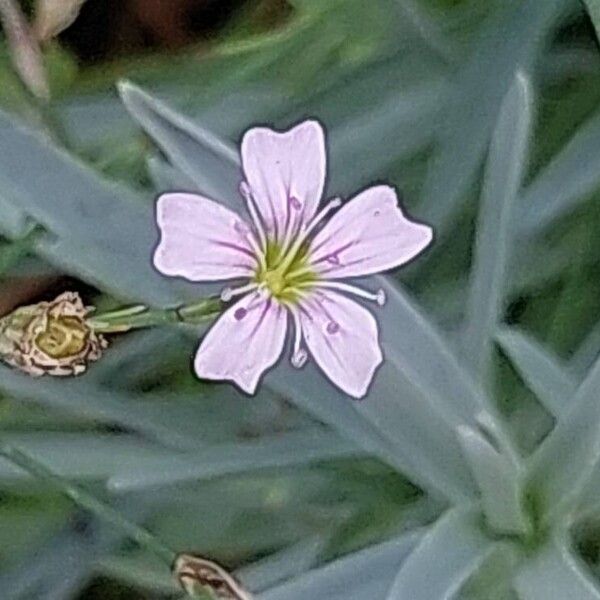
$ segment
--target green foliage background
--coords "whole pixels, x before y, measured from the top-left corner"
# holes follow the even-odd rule
[[[145,220],[158,191],[211,183],[218,173],[186,151],[190,130],[160,121],[160,106],[134,88],[128,97],[135,123],[117,94],[117,81],[128,79],[195,122],[234,144],[248,125],[267,122],[283,128],[309,115],[325,123],[331,143],[329,193],[348,195],[374,181],[388,180],[400,188],[408,211],[436,228],[436,243],[428,254],[397,275],[459,357],[460,334],[469,316],[469,274],[477,252],[476,223],[490,207],[479,201],[490,139],[503,101],[518,69],[527,74],[534,91],[533,128],[510,235],[501,251],[507,262],[500,321],[533,337],[575,380],[581,378],[598,355],[600,298],[600,57],[595,30],[581,3],[564,0],[373,0],[295,0],[284,23],[265,31],[256,18],[257,7],[251,3],[209,48],[122,59],[85,69],[57,42],[45,50],[54,96],[50,108],[40,108],[19,84],[4,46],[0,58],[0,103],[9,116],[0,115],[0,278],[8,291],[19,279],[58,277],[54,285],[78,288],[99,310],[141,300],[161,305],[199,293],[190,286],[173,287],[134,269],[151,254],[154,232]],[[0,428],[5,438],[25,448],[70,479],[81,482],[178,549],[199,551],[236,570],[252,589],[264,590],[338,557],[433,522],[444,508],[441,500],[423,492],[420,486],[287,400],[285,385],[275,386],[251,401],[229,387],[200,384],[190,373],[190,357],[197,342],[198,332],[162,329],[116,339],[105,359],[80,380],[34,381],[4,369],[0,373]],[[3,599],[152,599],[178,596],[164,564],[5,462],[0,463],[0,587]],[[499,346],[494,348],[489,388],[521,452],[526,457],[552,429],[555,419]],[[575,536],[580,558],[594,571],[600,568],[598,524],[593,519],[580,523]],[[22,151],[41,171],[66,168],[50,186],[25,183],[27,172],[13,176]],[[461,598],[490,598],[493,566],[463,588]],[[35,155],[10,127],[17,118],[45,136]],[[138,124],[179,145],[159,148]],[[32,216],[51,232],[29,234]],[[108,248],[113,228],[122,232],[118,250]],[[318,403],[319,389],[303,391]]]

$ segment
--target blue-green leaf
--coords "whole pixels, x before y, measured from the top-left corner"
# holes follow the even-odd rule
[[[577,389],[578,383],[567,367],[561,363],[560,359],[543,348],[539,343],[523,332],[515,328],[502,327],[496,333],[496,339],[511,359],[515,368],[521,375],[528,386],[537,396],[540,401],[550,413],[557,416],[562,414],[568,410],[571,399]]]
[[[600,116],[596,116],[583,124],[562,150],[554,157],[550,163],[533,181],[524,192],[516,217],[515,224],[521,236],[529,237],[545,229],[551,223],[569,214],[577,207],[578,203],[584,200],[600,186],[600,173],[597,167],[600,157]]]
[[[39,238],[35,247],[52,262],[87,281],[128,300],[141,300],[160,305],[173,303],[194,288],[160,276],[151,267],[151,256],[157,237],[151,203],[144,204],[125,188],[105,182],[93,172],[53,145],[49,139],[13,122],[8,116],[0,114],[0,194],[5,202],[13,203],[24,213],[47,230],[48,234]],[[0,222],[6,217],[0,213]]]
[[[598,391],[600,384],[600,360],[597,360],[594,366],[569,403],[569,407],[561,416],[556,427],[544,441],[532,457],[529,478],[529,491],[539,510],[544,524],[552,524],[560,521],[579,501],[582,493],[596,471],[600,460],[600,404],[598,400]]]
[[[487,521],[494,530],[510,534],[525,534],[530,530],[523,506],[523,481],[521,465],[505,454],[500,452],[495,448],[477,431],[468,427],[459,427],[458,434],[465,457],[471,468],[481,494],[482,507]]]
[[[502,318],[507,269],[514,236],[512,214],[526,163],[526,158],[532,115],[532,94],[528,78],[521,72],[517,72],[513,83],[503,102],[492,138],[487,164],[479,213],[475,250],[467,307],[464,345],[466,354],[477,376],[486,383],[489,379],[495,326]]]
[[[510,86],[517,68],[530,70],[548,33],[561,14],[566,0],[527,0],[522,2],[505,4],[479,32],[478,40],[471,51],[471,57],[456,77],[453,96],[446,108],[446,115],[442,122],[439,145],[423,190],[422,218],[433,223],[440,232],[447,230],[449,220],[454,214],[472,183],[481,164],[501,102]]]
[[[478,512],[468,507],[460,507],[450,511],[436,522],[423,537],[417,546],[404,562],[388,595],[386,600],[453,600],[464,584],[482,565],[494,549],[495,543],[481,531]]]
[[[308,598],[334,600],[384,600],[395,573],[420,538],[421,532],[414,532],[377,546],[371,547],[338,560],[319,569],[313,570],[298,578],[261,594],[261,600],[304,600]]]
[[[208,129],[192,122],[129,82],[122,82],[119,87],[122,99],[131,114],[145,130],[159,145],[173,163],[194,182],[200,192],[231,207],[242,206],[238,192],[241,175],[239,156],[233,144],[218,137]]]
[[[535,554],[528,559],[515,577],[515,587],[520,600],[600,600],[600,587],[580,558],[575,555],[574,549],[570,548],[565,536],[558,536],[548,543],[539,554]]]

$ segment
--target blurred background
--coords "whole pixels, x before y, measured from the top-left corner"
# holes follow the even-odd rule
[[[398,186],[412,215],[436,227],[437,243],[428,254],[400,274],[401,281],[450,338],[461,324],[481,183],[490,135],[502,100],[517,67],[529,73],[535,88],[535,122],[511,270],[506,322],[522,326],[580,373],[594,360],[599,343],[600,291],[600,57],[595,29],[581,2],[554,0],[30,0],[19,5],[31,27],[29,41],[11,39],[7,17],[0,42],[0,106],[15,119],[24,120],[114,186],[149,206],[160,190],[189,185],[189,174],[149,138],[127,111],[117,93],[116,82],[126,79],[234,144],[251,123],[269,123],[284,128],[306,116],[317,116],[327,127],[331,144],[330,193],[347,194],[382,179]],[[226,388],[198,384],[188,370],[196,338],[171,330],[143,332],[115,342],[105,361],[82,380],[31,382],[0,371],[0,429],[69,478],[83,483],[181,550],[202,551],[264,588],[299,571],[433,519],[441,509],[407,479],[380,461],[342,449],[329,429],[270,390],[254,403]],[[161,563],[61,497],[2,463],[0,467],[0,598],[10,599],[154,600],[177,597],[177,591]],[[102,309],[135,300],[78,265],[76,255],[57,261],[38,248],[35,236],[15,236],[6,218],[0,228],[0,316],[21,304],[51,298],[64,289],[74,289]],[[496,353],[496,398],[525,454],[547,433],[553,422],[500,352]],[[279,438],[311,430],[318,449],[297,464],[277,464]],[[220,457],[264,443],[262,464],[231,467],[231,460],[219,471]],[[598,569],[600,535],[584,526],[579,541],[583,557]],[[199,453],[175,482],[162,478],[182,450]],[[23,77],[23,65],[39,52],[41,71]],[[283,551],[282,563],[261,563]]]

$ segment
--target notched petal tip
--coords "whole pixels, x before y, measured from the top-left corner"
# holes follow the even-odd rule
[[[363,400],[367,397],[375,378],[377,372],[379,368],[383,363],[383,354],[379,350],[379,357],[372,363],[370,372],[366,374],[362,383],[352,388],[344,389],[336,383],[343,391],[356,400]]]
[[[263,372],[252,378],[246,378],[237,373],[232,373],[226,376],[214,372],[203,360],[200,356],[200,348],[194,361],[194,372],[199,379],[217,382],[229,382],[235,385],[241,391],[247,395],[255,397]]]

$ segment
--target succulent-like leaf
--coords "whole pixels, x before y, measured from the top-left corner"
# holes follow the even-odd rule
[[[550,540],[546,547],[539,553],[528,559],[515,577],[515,585],[520,600],[564,600],[568,599],[587,600],[600,600],[600,587],[595,579],[570,547],[564,536],[558,536],[554,539]]]
[[[294,466],[321,460],[344,457],[358,456],[361,452],[357,446],[341,439],[336,434],[319,429],[313,428],[264,438],[254,441],[214,445],[196,453],[158,456],[155,461],[137,465],[133,468],[118,468],[108,481],[107,485],[112,491],[127,492],[184,482],[191,482],[234,473],[243,473],[258,469]]]
[[[587,9],[596,30],[598,36],[600,37],[600,0],[582,0]]]
[[[482,29],[469,59],[455,79],[455,94],[446,107],[447,115],[444,121],[437,154],[427,178],[423,192],[423,218],[429,220],[440,230],[447,230],[449,220],[456,211],[461,200],[474,180],[476,172],[481,164],[501,102],[512,82],[515,71],[520,67],[528,72],[534,62],[547,33],[556,21],[564,7],[564,0],[551,0],[541,3],[536,0],[528,0],[517,4],[506,4]]]
[[[513,226],[513,209],[525,167],[532,116],[533,99],[530,83],[526,75],[519,71],[501,106],[499,115],[493,134],[487,164],[479,213],[475,250],[467,308],[464,345],[466,354],[477,375],[485,382],[489,381],[495,327],[502,317],[506,277],[514,235]]]
[[[151,268],[150,255],[157,236],[150,206],[142,204],[139,198],[123,187],[103,181],[92,171],[55,147],[48,139],[14,122],[6,115],[0,113],[0,194],[5,202],[14,202],[18,208],[47,230],[49,235],[40,237],[35,247],[52,261],[92,284],[97,284],[123,299],[140,300],[159,305],[174,303],[193,288],[161,277]]]
[[[500,452],[489,443],[478,431],[463,426],[459,428],[458,434],[466,459],[470,466],[480,491],[483,511],[487,522],[493,530],[509,534],[523,535],[530,531],[530,526],[523,507],[524,496],[522,468],[512,458]]]
[[[309,571],[303,576],[260,594],[260,600],[304,600],[308,598],[335,600],[384,600],[390,584],[393,580],[394,574],[420,538],[421,532],[414,532],[377,546],[371,547],[338,560],[319,569]]]
[[[165,424],[160,414],[154,417],[147,407],[152,404],[152,395],[143,396],[144,403],[137,403],[134,397],[118,392],[110,391],[88,383],[87,379],[69,380],[35,380],[20,373],[15,372],[5,366],[0,365],[0,389],[15,397],[80,416],[93,419],[101,423],[114,423],[141,433],[168,446],[183,449],[197,448],[203,443],[196,437],[189,436]]]
[[[479,512],[467,506],[450,510],[432,526],[402,565],[386,600],[451,600],[456,597],[464,583],[478,570],[494,549],[494,542],[481,532]]]
[[[295,544],[236,571],[235,575],[247,588],[257,592],[274,587],[282,582],[296,578],[315,567],[318,560],[326,545],[327,537],[321,534],[316,534]]]
[[[199,191],[216,200],[230,207],[242,206],[238,192],[241,175],[239,156],[234,145],[218,137],[207,129],[190,121],[130,82],[122,82],[119,87],[122,99],[133,117],[158,144],[167,155],[172,163],[178,166],[196,185]]]
[[[529,237],[543,230],[551,223],[573,211],[581,201],[597,188],[600,183],[600,176],[596,167],[600,156],[600,116],[595,116],[584,123],[560,152],[554,157],[550,163],[533,181],[524,192],[521,204],[516,216],[515,225],[519,234],[524,237]]]
[[[559,358],[553,355],[528,335],[516,328],[500,327],[496,333],[496,339],[508,355],[528,386],[537,396],[540,401],[549,412],[556,416],[560,415],[569,410],[571,398],[575,394],[578,384],[576,380],[566,365],[562,364]]]
[[[600,458],[600,405],[597,392],[600,385],[600,360],[598,360],[569,403],[568,409],[564,412],[555,428],[532,457],[529,486],[529,491],[543,526],[550,526],[560,522],[577,504],[584,489],[597,469]]]

